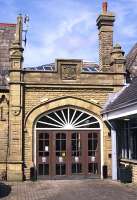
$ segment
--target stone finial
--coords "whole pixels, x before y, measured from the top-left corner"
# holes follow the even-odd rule
[[[123,51],[121,46],[118,44],[116,44],[113,48],[111,54],[111,64],[110,62],[111,67],[111,71],[115,72],[116,73],[124,73],[125,71],[125,64],[126,60],[124,56],[125,52]]]
[[[117,43],[117,45],[116,43],[112,50],[111,55],[112,60],[113,59],[118,59],[116,58],[120,59],[118,58],[124,58],[124,56],[125,52],[123,51],[121,46]]]
[[[106,14],[107,13],[108,5],[107,0],[104,0],[102,4],[102,8],[103,14]]]
[[[23,23],[23,19],[21,15],[20,14],[17,18],[17,21],[16,30],[14,43],[18,44],[18,45],[22,46],[22,35]]]
[[[10,54],[11,68],[14,69],[18,69],[22,68],[23,54],[24,48],[23,50],[22,43],[22,39],[23,23],[23,19],[21,15],[20,14],[17,18],[16,30],[15,37],[15,38],[10,48]]]

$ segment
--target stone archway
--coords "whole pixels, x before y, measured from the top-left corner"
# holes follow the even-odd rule
[[[102,151],[101,158],[101,166],[103,162],[103,124],[100,115],[100,111],[101,109],[99,105],[77,98],[71,97],[65,97],[63,98],[55,99],[45,103],[43,103],[37,106],[30,111],[27,116],[25,120],[25,125],[26,129],[25,136],[25,144],[24,142],[25,148],[24,157],[26,168],[24,169],[26,178],[30,179],[29,178],[30,172],[30,166],[31,168],[33,164],[34,166],[34,149],[32,148],[35,148],[33,144],[34,142],[34,137],[33,139],[34,133],[34,126],[35,122],[40,115],[49,111],[66,106],[70,106],[77,107],[88,112],[89,112],[95,116],[98,120],[100,124],[101,130],[101,153]]]

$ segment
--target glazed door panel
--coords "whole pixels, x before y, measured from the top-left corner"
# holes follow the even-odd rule
[[[82,142],[81,133],[78,131],[73,131],[71,134],[71,167],[70,165],[71,169],[71,174],[74,175],[82,174],[83,170],[82,169],[82,158],[83,160],[82,153]]]
[[[99,131],[37,131],[37,159],[36,157],[37,163],[36,162],[37,167],[38,177],[43,178],[48,176],[50,178],[54,177],[79,176],[79,175],[86,176],[100,175],[100,136]]]
[[[91,175],[93,174],[96,175],[100,174],[100,141],[99,136],[101,135],[97,132],[91,131],[92,132],[88,132],[87,136],[88,142],[88,174],[92,174]]]
[[[37,132],[37,153],[36,157],[37,161],[37,171],[38,175],[43,177],[44,176],[49,176],[50,172],[49,174],[50,162],[50,153],[51,155],[50,148],[51,150],[50,143],[50,136],[49,132],[45,132],[39,131],[41,132]]]
[[[53,163],[55,166],[55,176],[61,176],[66,175],[66,164],[67,156],[66,145],[67,133],[65,132],[58,132],[54,133],[55,135],[55,150],[54,148],[55,154],[55,163]]]

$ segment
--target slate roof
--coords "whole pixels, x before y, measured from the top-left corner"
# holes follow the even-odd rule
[[[8,71],[10,66],[9,59],[9,49],[12,42],[14,38],[16,26],[16,24],[2,23],[0,23],[0,89],[2,89],[6,88],[8,83],[7,82],[6,78],[8,75]]]
[[[127,55],[126,58],[126,69],[130,72],[132,77],[133,77],[137,76],[137,43],[136,43]]]
[[[137,103],[137,77],[135,77],[129,85],[124,87],[120,92],[113,94],[112,95],[111,97],[110,95],[110,99],[108,103],[103,110],[102,113],[105,113],[116,110],[116,109],[120,109],[121,108],[126,107],[133,103]]]
[[[55,63],[51,63],[49,64],[45,64],[40,66],[34,67],[28,67],[24,68],[24,70],[39,71],[55,71]],[[99,70],[99,65],[95,63],[88,61],[89,62],[85,62],[87,61],[83,62],[83,65],[82,72],[89,72],[87,73],[94,72],[98,72]]]

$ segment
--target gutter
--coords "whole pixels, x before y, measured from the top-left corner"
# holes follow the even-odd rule
[[[111,109],[107,111],[107,109],[105,112],[105,110],[101,112],[101,114],[105,115],[103,114],[108,113],[119,110],[120,109],[124,108],[137,104],[137,98],[136,100],[135,98],[136,102],[126,104],[126,105],[113,109]]]

